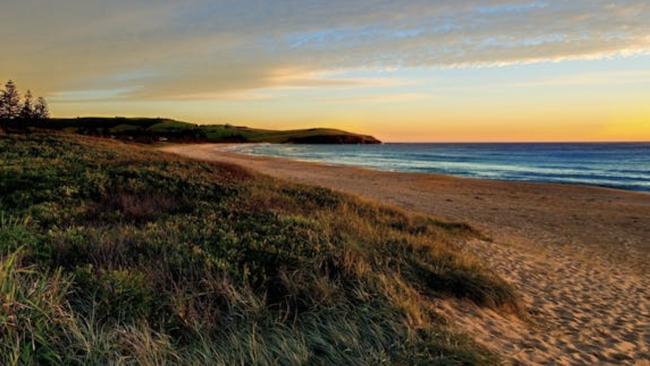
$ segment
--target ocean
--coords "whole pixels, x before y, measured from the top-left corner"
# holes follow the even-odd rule
[[[233,148],[236,152],[254,155],[262,155],[325,163],[350,165],[388,171],[446,174],[456,176],[487,179],[592,185],[638,191],[650,192],[650,143],[462,143],[433,143],[429,144],[387,143],[379,145],[292,145],[270,144],[239,145]]]

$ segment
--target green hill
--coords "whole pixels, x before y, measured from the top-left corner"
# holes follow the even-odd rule
[[[51,119],[38,124],[38,127],[88,135],[110,137],[148,142],[164,140],[172,141],[221,142],[258,142],[281,143],[332,144],[373,144],[381,142],[371,136],[361,135],[340,130],[320,128],[284,131],[267,130],[227,125],[201,125],[160,118],[121,118],[86,118],[64,119]]]
[[[517,309],[517,299],[511,287],[457,247],[477,234],[466,225],[440,222],[427,217],[416,216],[325,189],[293,184],[254,174],[236,166],[188,160],[143,146],[102,139],[54,133],[0,134],[0,360],[0,365],[37,364],[86,365],[123,364],[155,365],[168,364],[197,365],[407,364],[482,365],[498,362],[494,356],[465,337],[454,334],[434,310],[434,302],[443,298],[456,298],[501,311]],[[122,130],[126,124],[112,121],[101,128]],[[175,124],[151,123],[148,128],[173,129]]]

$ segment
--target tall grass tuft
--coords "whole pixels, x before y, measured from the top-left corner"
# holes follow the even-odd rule
[[[49,276],[38,272],[34,268],[21,265],[22,254],[20,250],[0,259],[0,364],[7,365],[19,365],[30,364],[34,362],[54,364],[63,362],[59,345],[66,342],[65,328],[68,321],[68,309],[66,305],[66,296],[69,284],[68,279],[62,275],[61,271],[57,271]]]

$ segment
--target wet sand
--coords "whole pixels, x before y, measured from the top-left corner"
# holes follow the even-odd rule
[[[383,172],[354,167],[320,164],[267,157],[247,156],[226,151],[227,145],[200,144],[163,146],[161,150],[192,158],[237,164],[258,172],[295,182],[319,185],[449,220],[469,223],[492,239],[469,243],[466,249],[479,256],[500,275],[513,283],[523,295],[530,311],[530,319],[523,320],[480,309],[466,303],[440,302],[440,311],[486,346],[491,347],[514,363],[531,364],[650,364],[650,348],[650,194],[584,186],[511,182],[469,179],[430,174]]]

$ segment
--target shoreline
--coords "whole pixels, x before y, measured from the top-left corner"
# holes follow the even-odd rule
[[[360,165],[320,161],[276,156],[260,154],[248,154],[236,151],[228,150],[229,147],[237,147],[251,145],[267,144],[265,143],[228,143],[223,145],[223,149],[218,149],[215,145],[215,150],[219,150],[223,152],[235,154],[243,156],[258,158],[266,158],[291,161],[335,167],[348,167],[380,172],[406,174],[419,174],[464,179],[495,182],[510,183],[524,183],[548,185],[561,186],[572,186],[584,188],[592,188],[643,194],[650,196],[650,191],[628,189],[612,186],[584,183],[579,183],[537,180],[511,180],[507,179],[474,177],[434,172],[421,172],[383,169]],[[625,142],[615,142],[614,144],[628,144]],[[390,143],[393,144],[412,144],[410,143]],[[637,142],[632,142],[629,144],[634,144]],[[588,141],[583,144],[589,144]],[[422,143],[426,145],[431,143]],[[472,145],[477,143],[468,143]],[[556,143],[547,143],[551,145]]]
[[[427,308],[447,321],[454,331],[466,334],[479,343],[515,364],[621,364],[650,365],[650,229],[650,197],[642,192],[578,185],[481,179],[429,173],[392,172],[339,164],[312,162],[266,156],[246,155],[229,149],[242,144],[178,144],[138,145],[145,157],[156,150],[202,161],[238,165],[251,172],[277,178],[289,184],[298,183],[320,186],[417,213],[452,221],[467,223],[490,238],[457,239],[453,250],[478,257],[481,271],[493,272],[515,287],[525,310],[516,314],[498,312],[455,297],[433,299]],[[277,186],[272,178],[251,177],[259,182],[255,188],[274,196],[264,185]],[[364,225],[363,221],[352,220],[341,226],[353,232]],[[202,185],[219,184],[220,175],[203,181]],[[120,150],[133,142],[113,142],[110,146]],[[90,142],[108,143],[101,137],[83,137]],[[271,214],[284,215],[283,210],[277,206]],[[122,163],[131,164],[128,158]]]
[[[650,223],[650,194],[644,192],[581,184],[516,181],[455,176],[433,173],[387,171],[351,165],[318,162],[259,155],[250,155],[228,150],[243,144],[230,143],[222,144],[161,145],[160,150],[203,160],[213,160],[239,165],[261,173],[305,184],[317,185],[376,200],[409,210],[435,216],[446,220],[466,222],[476,227],[495,240],[514,244],[527,240],[526,247],[547,250],[558,246],[591,259],[595,253],[601,259],[629,265],[643,274],[650,273],[650,226],[646,228],[644,223]],[[607,220],[608,215],[613,221]]]
[[[485,346],[494,350],[516,364],[585,364],[633,362],[650,359],[650,195],[639,192],[588,186],[488,180],[421,173],[386,172],[351,166],[332,165],[262,156],[252,156],[223,150],[234,144],[163,145],[160,150],[194,159],[239,165],[252,171],[295,183],[321,186],[441,219],[470,224],[491,240],[472,240],[461,249],[477,256],[487,266],[516,287],[527,307],[530,319],[516,319],[480,309],[463,302],[442,301],[436,310]]]

